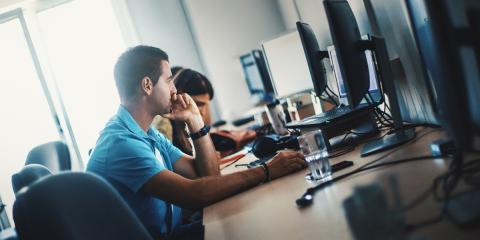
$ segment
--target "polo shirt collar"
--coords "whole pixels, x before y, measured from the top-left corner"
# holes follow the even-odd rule
[[[122,105],[120,105],[118,109],[117,114],[118,118],[122,121],[131,132],[144,138],[148,138],[154,140],[155,140],[153,128],[152,130],[151,126],[148,130],[148,134],[141,128],[135,120],[127,109]]]

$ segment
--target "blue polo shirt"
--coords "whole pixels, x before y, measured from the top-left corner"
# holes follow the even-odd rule
[[[110,119],[103,131],[100,134],[87,166],[87,171],[101,176],[113,185],[139,218],[154,238],[167,233],[169,228],[173,229],[181,223],[181,210],[180,208],[152,196],[140,190],[142,187],[151,177],[164,170],[168,170],[173,171],[173,163],[185,155],[160,133],[152,127],[145,133],[133,118],[125,107],[120,106],[116,115]]]

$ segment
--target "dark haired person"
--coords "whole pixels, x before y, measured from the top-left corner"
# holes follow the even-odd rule
[[[167,54],[158,48],[147,46],[137,46],[128,50],[119,57],[115,66],[114,75],[121,102],[117,114],[108,121],[93,150],[86,170],[103,177],[113,185],[136,214],[154,238],[189,239],[203,239],[203,231],[201,224],[185,227],[180,224],[181,211],[179,207],[190,209],[199,209],[266,181],[280,177],[305,167],[305,161],[300,153],[285,151],[278,154],[266,165],[226,175],[220,175],[214,148],[198,108],[192,98],[187,94],[177,94],[170,68]],[[154,128],[150,127],[153,119],[157,115],[161,115],[169,119],[185,122],[196,150],[195,158],[183,153]]]
[[[211,125],[211,101],[214,96],[214,90],[212,85],[206,76],[194,70],[177,66],[171,69],[175,85],[178,93],[186,93],[192,97],[198,108],[205,124]],[[249,141],[253,140],[257,134],[251,130],[234,130],[232,131],[222,130],[215,132],[211,135],[218,152],[218,157],[224,157],[236,151]],[[157,115],[152,124],[171,141],[177,147],[183,152],[190,155],[194,155],[193,145],[188,137],[188,134],[186,130],[185,123],[181,121],[169,121]],[[225,138],[229,140],[226,142]]]
[[[192,97],[198,108],[201,116],[205,124],[211,125],[211,118],[210,105],[214,95],[214,90],[209,80],[202,74],[189,68],[173,67],[172,72],[174,83],[178,93],[185,93]],[[192,145],[185,130],[185,123],[182,121],[171,121],[172,127],[172,143],[185,153],[192,155],[193,153]]]

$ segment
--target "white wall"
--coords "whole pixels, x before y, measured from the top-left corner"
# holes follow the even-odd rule
[[[185,14],[184,8],[182,2],[178,0],[125,0],[127,5],[128,11],[136,32],[139,43],[158,47],[167,52],[170,59],[171,66],[184,66],[199,71],[209,77],[199,55],[199,53],[189,25],[188,18]],[[220,118],[218,107],[218,98],[214,98],[212,106],[212,116],[214,121]]]
[[[13,5],[17,4],[23,1],[24,0],[1,0],[0,3],[0,9],[8,7],[9,8]]]
[[[239,60],[240,55],[247,53],[253,49],[260,48],[261,41],[271,38],[286,30],[276,0],[185,0],[184,4],[189,16],[191,25],[199,51],[209,77],[214,85],[222,118],[227,119],[233,119],[240,116],[252,107],[248,89],[242,74],[242,70]]]
[[[308,0],[299,0],[295,1],[289,0],[279,0],[279,5],[282,10],[282,14],[286,14],[285,21],[294,21],[286,24],[286,25],[295,27],[296,29],[295,22],[300,21],[308,23],[312,28],[315,34],[318,43],[321,50],[326,50],[329,45],[332,45],[332,41],[330,35],[327,19],[324,9],[323,4],[321,0],[316,1]],[[326,59],[322,62],[324,62],[328,84],[333,91],[338,91],[337,89],[336,80],[328,59]],[[297,18],[291,17],[297,15]],[[298,11],[295,8],[295,4]]]
[[[140,43],[156,46],[164,50],[169,54],[172,65],[180,65],[192,68],[204,73],[212,82],[215,89],[214,108],[214,119],[223,118],[229,120],[239,117],[252,107],[249,92],[245,82],[239,60],[239,56],[259,47],[261,41],[277,35],[285,30],[282,18],[275,0],[244,0],[240,1],[228,0],[195,0],[191,1],[165,0],[126,0],[131,18]]]
[[[291,0],[277,0],[277,3],[279,7],[280,13],[281,13],[284,24],[287,29],[293,29],[297,28],[295,23],[300,20],[299,12],[297,11],[296,2]]]
[[[167,52],[170,58],[171,65],[183,65],[201,71],[203,70],[198,54],[180,1],[176,0],[127,0],[127,4],[129,9],[131,18],[139,39],[142,44],[146,44],[158,47]]]

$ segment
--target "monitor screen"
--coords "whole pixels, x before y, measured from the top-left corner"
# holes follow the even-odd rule
[[[328,47],[327,48],[328,52],[330,61],[337,83],[338,90],[339,94],[339,102],[345,105],[348,105],[347,90],[346,92],[344,80],[339,69],[339,65],[336,52],[333,45]],[[378,81],[376,69],[372,53],[370,50],[366,50],[365,53],[367,60],[368,67],[370,79],[369,85],[370,84],[369,90],[370,94],[373,98],[373,101],[377,102],[381,100],[382,96],[380,95],[382,94],[379,88],[379,81]],[[366,100],[364,100],[360,103],[366,103]]]
[[[251,94],[263,93],[264,92],[264,88],[261,75],[259,70],[256,64],[254,57],[252,53],[241,55],[240,59],[244,74],[245,79],[247,83],[247,85]]]
[[[267,67],[261,50],[255,49],[249,53],[241,56],[240,60],[244,74],[245,79],[251,96],[259,100],[269,102],[273,99],[273,95],[274,93],[270,77],[268,73]]]
[[[275,94],[277,98],[287,97],[297,93],[313,89],[312,81],[298,31],[291,32],[263,43],[262,46],[272,82]]]

